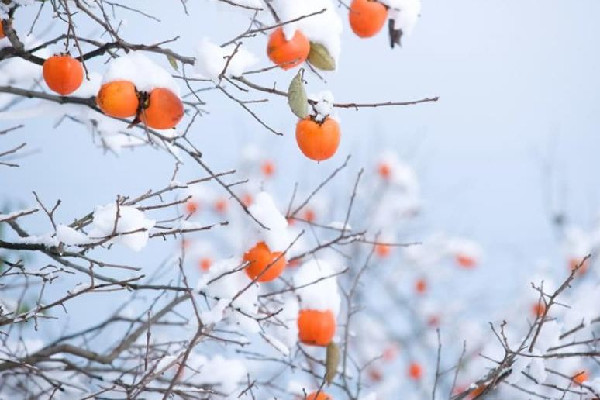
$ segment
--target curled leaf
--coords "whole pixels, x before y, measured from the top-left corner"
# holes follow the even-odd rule
[[[327,346],[326,353],[326,369],[325,380],[329,385],[332,382],[337,374],[337,369],[339,364],[340,358],[340,352],[339,348],[337,344],[332,342]]]
[[[174,70],[178,71],[178,67],[177,60],[172,56],[168,54],[167,53],[167,58],[170,64]]]
[[[334,58],[330,54],[327,48],[322,44],[315,42],[310,42],[310,51],[307,59],[310,64],[319,69],[326,71],[332,71],[336,69],[336,63]]]
[[[291,81],[288,90],[288,103],[291,110],[295,115],[302,119],[308,115],[309,111],[309,105],[307,96],[302,78],[303,70],[301,69]]]

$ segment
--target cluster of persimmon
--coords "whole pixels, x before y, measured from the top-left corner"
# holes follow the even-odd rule
[[[367,38],[375,36],[376,34],[380,32],[388,18],[388,8],[383,4],[375,0],[353,0],[350,6],[349,13],[349,20],[352,31],[360,38]]]
[[[116,118],[123,118],[136,117],[134,122],[142,122],[147,126],[154,129],[167,129],[174,128],[183,116],[184,110],[182,102],[177,95],[167,88],[155,88],[149,92],[138,91],[132,82],[123,80],[116,80],[102,85],[96,97],[96,102],[104,114]],[[43,64],[43,77],[46,83],[51,90],[63,96],[69,95],[77,90],[82,84],[84,77],[84,69],[81,61],[67,54],[58,54],[47,59]]]
[[[299,311],[297,322],[298,330],[298,335],[300,342],[307,345],[324,347],[328,346],[331,342],[335,333],[336,325],[335,317],[332,311],[326,310],[303,309]],[[273,252],[264,241],[260,241],[243,255],[243,261],[247,264],[245,271],[249,278],[258,282],[269,282],[274,280],[281,275],[286,266],[287,262],[283,253],[278,251]]]
[[[122,80],[115,80],[102,85],[97,95],[96,100],[99,107],[106,115],[117,118],[127,118],[135,116],[134,122],[141,121],[147,126],[154,129],[170,129],[175,127],[183,117],[184,111],[183,105],[178,96],[169,89],[165,88],[154,88],[150,92],[142,91],[138,91],[133,82]]]

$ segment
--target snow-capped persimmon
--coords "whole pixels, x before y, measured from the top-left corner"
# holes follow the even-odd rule
[[[329,310],[322,311],[320,310],[304,309],[299,311],[298,320],[298,333],[300,342],[308,345],[326,347],[331,343],[336,329],[336,322],[333,312]]]
[[[46,83],[51,90],[63,96],[71,94],[81,86],[84,76],[84,70],[80,61],[67,54],[62,55],[55,55],[45,60],[43,64],[43,77]]]
[[[274,31],[270,35],[267,46],[267,54],[271,61],[281,67],[282,69],[287,70],[299,65],[305,61],[310,51],[310,42],[300,30],[296,30],[292,39],[288,40],[287,41],[281,26]]]
[[[177,95],[167,88],[154,88],[149,94],[140,117],[141,121],[149,127],[155,129],[170,129],[175,127],[183,117],[184,111],[183,104]]]
[[[464,254],[460,253],[455,256],[455,260],[458,265],[466,269],[470,269],[475,267],[477,263],[477,260],[473,257],[467,254]]]
[[[271,252],[266,243],[261,241],[243,255],[243,261],[249,263],[245,270],[250,279],[255,279],[260,282],[265,282],[272,281],[281,275],[286,265],[286,260],[282,252]]]
[[[423,374],[423,370],[420,364],[416,362],[412,362],[409,366],[408,370],[408,374],[411,379],[415,380],[419,380],[422,378]]]
[[[362,38],[367,38],[376,35],[383,27],[388,17],[388,11],[386,7],[377,1],[371,0],[353,0],[350,6],[349,15],[349,20],[352,31],[358,36]]]
[[[338,122],[327,116],[322,123],[318,123],[310,116],[298,121],[296,128],[296,139],[298,146],[304,155],[310,159],[317,161],[322,161],[331,158],[336,152],[339,146],[340,140],[340,128]]]
[[[332,399],[334,398],[327,394],[322,391],[318,392],[314,392],[309,394],[306,398],[306,400],[334,400]]]
[[[96,97],[96,101],[103,113],[109,116],[117,118],[126,118],[135,116],[139,106],[139,101],[137,92],[134,84],[129,81],[111,81],[103,84],[100,89]]]
[[[212,262],[211,258],[207,257],[203,257],[198,261],[198,265],[201,271],[205,272],[209,271],[210,268],[212,264]]]

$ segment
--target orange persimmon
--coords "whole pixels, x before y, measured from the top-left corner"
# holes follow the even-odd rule
[[[308,395],[306,399],[307,400],[333,400],[333,398],[327,394],[321,391],[319,392],[314,392]]]
[[[285,70],[291,69],[305,61],[310,51],[310,42],[302,32],[297,29],[291,40],[286,40],[283,30],[280,26],[274,31],[270,35],[267,46],[267,54],[271,61]]]
[[[177,95],[167,88],[154,88],[149,94],[145,102],[144,107],[140,116],[141,121],[149,127],[155,129],[170,129],[175,127],[183,117],[184,111],[183,104]]]
[[[324,311],[308,309],[299,310],[298,321],[298,333],[300,342],[308,345],[326,347],[331,343],[336,329],[336,324],[333,312],[329,310]]]
[[[80,61],[67,54],[62,55],[55,55],[47,59],[43,64],[43,77],[46,83],[51,90],[64,96],[70,94],[79,88],[83,82],[84,70]]]
[[[136,115],[139,105],[138,95],[134,84],[129,81],[119,81],[121,80],[104,83],[101,87],[96,97],[96,101],[103,113],[109,116],[117,118],[127,118]]]
[[[296,128],[296,139],[298,146],[304,155],[310,159],[318,161],[322,161],[331,158],[336,152],[339,146],[340,140],[340,128],[338,122],[327,116],[322,123],[318,123],[310,116],[298,121]]]
[[[266,243],[261,241],[243,255],[243,261],[249,263],[245,270],[250,279],[255,279],[260,282],[266,282],[274,280],[281,275],[286,265],[286,261],[281,252],[271,252]]]
[[[362,38],[367,38],[376,35],[383,27],[388,16],[388,11],[386,7],[377,1],[369,0],[353,0],[350,6],[349,15],[349,20],[352,31],[358,36]]]

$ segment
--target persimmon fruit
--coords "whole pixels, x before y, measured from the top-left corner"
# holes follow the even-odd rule
[[[46,83],[51,90],[63,96],[71,94],[81,86],[84,76],[84,70],[80,61],[66,54],[55,55],[45,60],[43,64],[43,77]]]
[[[227,201],[223,198],[219,198],[221,199],[217,199],[214,204],[214,208],[217,213],[225,213],[227,210]]]
[[[275,167],[272,161],[266,160],[268,161],[264,161],[261,165],[261,171],[266,177],[270,177],[274,175],[275,171]]]
[[[2,22],[3,20],[0,19],[0,39],[2,39],[7,35],[5,35]]]
[[[455,259],[457,264],[462,267],[468,269],[474,268],[476,266],[477,262],[475,258],[466,254],[458,253],[460,254],[457,254]]]
[[[245,270],[250,279],[255,279],[260,282],[265,282],[272,281],[281,275],[286,265],[286,261],[282,252],[271,252],[266,243],[261,241],[243,255],[243,261],[249,263]]]
[[[211,258],[207,257],[202,257],[198,262],[199,269],[205,272],[209,271],[212,264],[212,262]]]
[[[350,6],[349,15],[349,20],[352,31],[358,36],[362,38],[366,38],[374,36],[381,31],[388,17],[388,11],[386,7],[377,1],[369,0],[353,0]]]
[[[280,27],[273,31],[270,35],[267,46],[267,54],[271,61],[285,70],[288,70],[299,65],[305,61],[309,54],[310,50],[310,42],[300,30],[296,30],[292,39],[287,40],[281,27]]]
[[[408,373],[409,377],[414,380],[419,380],[422,378],[423,374],[423,370],[420,364],[415,362],[412,362],[409,366]]]
[[[389,245],[383,244],[376,244],[375,249],[376,254],[381,258],[385,258],[389,256],[391,252],[391,248]]]
[[[333,400],[333,398],[327,394],[321,391],[319,392],[314,392],[309,394],[306,398],[306,400]]]
[[[131,81],[118,80],[104,83],[101,87],[96,97],[96,101],[103,113],[109,116],[117,118],[126,118],[135,116],[139,106],[139,100],[135,85]]]
[[[331,158],[336,152],[339,146],[341,134],[338,122],[327,116],[323,122],[319,123],[309,116],[298,121],[296,128],[296,139],[298,146],[304,155],[310,159],[317,161],[322,161]]]
[[[589,374],[586,372],[588,371],[580,371],[572,377],[573,381],[579,385],[580,385],[589,380]]]
[[[184,111],[183,104],[177,95],[167,88],[154,88],[148,95],[144,102],[142,111],[140,117],[141,121],[149,127],[155,129],[170,129],[175,127],[183,117]]]
[[[335,317],[332,311],[328,310],[323,311],[310,309],[304,309],[299,311],[297,325],[298,323],[298,333],[300,342],[308,345],[325,347],[329,345],[331,342],[335,333],[336,327]]]
[[[197,201],[190,199],[185,204],[185,209],[188,215],[193,215],[197,213],[200,207],[198,201]]]
[[[391,176],[391,170],[390,166],[386,163],[383,162],[378,165],[377,171],[381,178],[385,180],[388,180]]]

